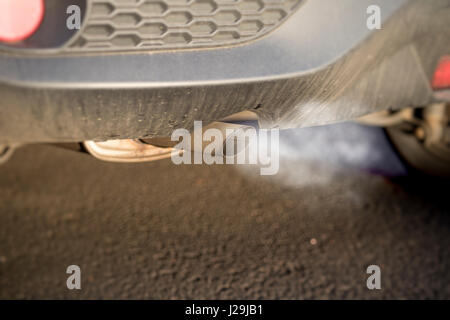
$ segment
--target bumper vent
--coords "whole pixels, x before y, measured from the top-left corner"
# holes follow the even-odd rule
[[[292,14],[303,0],[92,0],[84,28],[76,39],[64,51],[96,51],[180,49],[234,45],[256,39],[276,28]]]

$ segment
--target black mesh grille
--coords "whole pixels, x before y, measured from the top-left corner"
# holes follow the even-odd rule
[[[71,51],[91,51],[169,49],[205,47],[211,47],[236,44],[255,39],[274,29],[296,10],[302,0],[91,0],[91,4],[84,29],[78,37],[66,50]]]

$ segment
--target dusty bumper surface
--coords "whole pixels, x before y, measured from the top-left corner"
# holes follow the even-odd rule
[[[391,107],[424,106],[434,99],[429,83],[436,62],[442,55],[448,53],[448,33],[443,32],[450,15],[448,0],[422,1],[379,1],[384,18],[383,30],[371,31],[367,29],[365,12],[371,1],[342,0],[338,4],[334,1],[309,1],[279,28],[260,40],[232,48],[182,52],[43,57],[35,58],[1,54],[0,60],[0,96],[0,136],[1,142],[52,142],[123,138],[148,138],[158,136],[170,136],[174,128],[192,129],[195,119],[209,123],[243,110],[256,110],[264,127],[278,125],[284,128],[322,124],[356,118],[362,115]],[[322,15],[330,10],[334,15]]]

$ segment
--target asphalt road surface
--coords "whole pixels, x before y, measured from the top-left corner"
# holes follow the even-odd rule
[[[404,170],[378,135],[353,125],[341,125],[330,129],[299,130],[283,138],[279,175],[260,176],[258,166],[202,165],[174,165],[170,159],[151,163],[119,164],[102,162],[84,154],[44,145],[27,146],[17,150],[9,162],[0,167],[0,298],[147,299],[319,299],[450,298],[450,257],[449,184],[407,178],[390,180],[378,173],[404,176]],[[366,267],[373,264],[381,267],[381,290],[369,290],[366,286]],[[81,268],[81,290],[68,290],[66,268],[73,263]]]

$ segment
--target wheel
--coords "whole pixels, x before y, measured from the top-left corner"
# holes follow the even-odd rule
[[[444,177],[450,177],[450,104],[441,103],[439,104],[433,104],[423,108],[418,108],[414,109],[410,108],[397,111],[384,111],[380,113],[369,115],[359,119],[361,123],[372,125],[383,126],[393,145],[405,162],[415,169],[419,171],[430,175]]]

